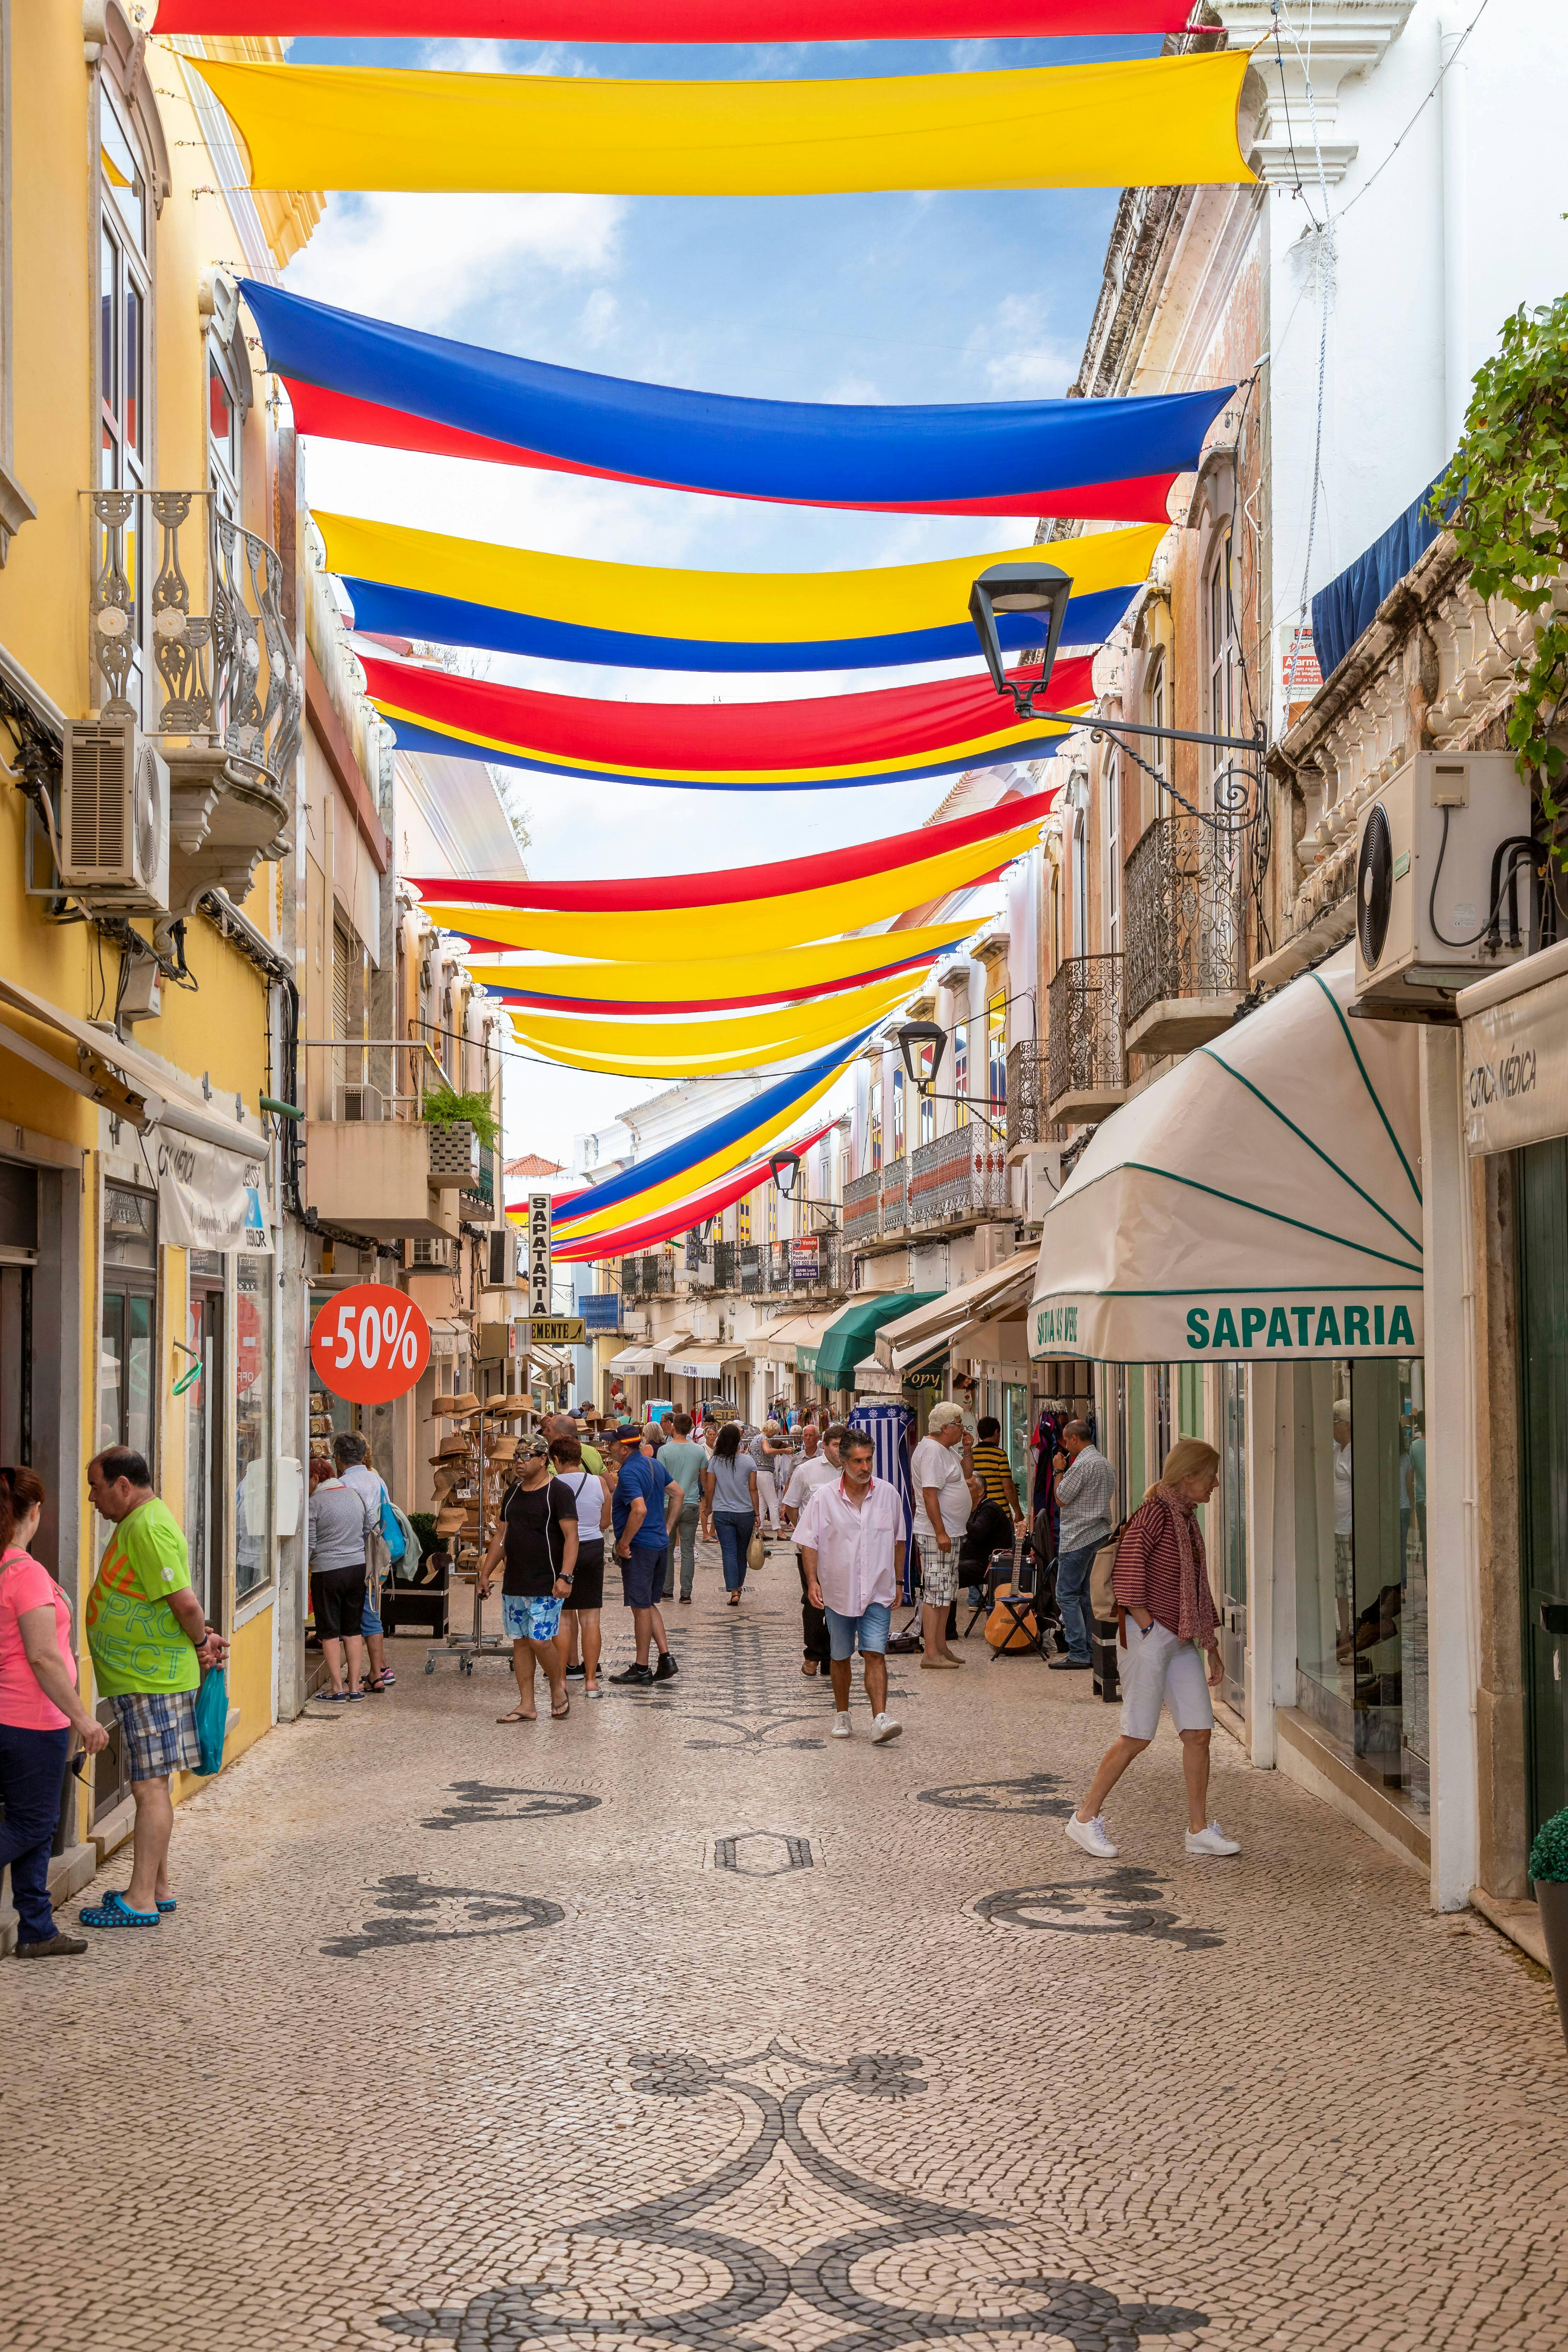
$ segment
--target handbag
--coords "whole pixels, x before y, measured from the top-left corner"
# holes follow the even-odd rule
[[[194,1769],[200,1776],[208,1777],[220,1772],[226,1734],[228,1706],[225,1673],[221,1666],[213,1667],[204,1674],[193,1706],[201,1760]]]
[[[1090,1601],[1092,1616],[1103,1622],[1114,1619],[1118,1612],[1113,1580],[1120,1538],[1120,1529],[1096,1550],[1091,1569],[1090,1580]]]
[[[760,1523],[756,1523],[747,1549],[746,1562],[748,1572],[758,1572],[764,1564],[766,1555],[764,1538]]]

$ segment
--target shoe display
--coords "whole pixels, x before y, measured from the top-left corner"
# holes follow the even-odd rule
[[[650,1667],[634,1664],[624,1671],[608,1677],[612,1685],[640,1686],[653,1685],[654,1675]]]
[[[900,1737],[903,1727],[901,1722],[883,1712],[873,1717],[873,1744],[881,1744]]]
[[[1188,1831],[1186,1835],[1186,1851],[1190,1854],[1219,1857],[1238,1854],[1241,1850],[1239,1843],[1225,1835],[1217,1821],[1210,1821],[1203,1831],[1197,1832]]]
[[[665,1682],[674,1678],[680,1670],[672,1654],[667,1650],[660,1654],[657,1665],[653,1677],[655,1682]]]
[[[1109,1839],[1103,1814],[1086,1822],[1071,1816],[1064,1825],[1065,1832],[1070,1841],[1097,1859],[1114,1859],[1120,1851]]]

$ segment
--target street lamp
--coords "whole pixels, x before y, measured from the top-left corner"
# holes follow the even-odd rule
[[[1060,641],[1071,589],[1071,577],[1056,566],[1036,562],[1015,562],[990,566],[973,584],[968,608],[998,694],[1011,693],[1019,719],[1033,716],[1033,694],[1043,689],[1050,677]],[[1006,673],[997,616],[1018,614],[1043,618],[1048,631],[1039,677],[1021,690]]]
[[[787,1198],[792,1195],[795,1181],[800,1167],[800,1154],[786,1148],[770,1155],[768,1165],[773,1181],[779,1194]]]
[[[905,1071],[911,1082],[922,1096],[927,1095],[935,1086],[946,1045],[946,1033],[937,1023],[926,1021],[904,1023],[895,1033]]]

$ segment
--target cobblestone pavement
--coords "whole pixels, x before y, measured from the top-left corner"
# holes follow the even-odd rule
[[[1217,1738],[1217,1811],[1246,1845],[1235,1864],[1186,1857],[1175,1738],[1166,1730],[1113,1808],[1124,1857],[1101,1866],[1067,1845],[1059,1823],[1111,1725],[1086,1683],[969,1645],[961,1675],[894,1668],[902,1740],[874,1748],[858,1696],[851,1741],[828,1738],[828,1686],[800,1675],[793,1567],[777,1558],[734,1612],[705,1559],[694,1606],[669,1612],[683,1670],[674,1685],[574,1704],[568,1722],[498,1727],[508,1685],[499,1665],[423,1675],[423,1643],[395,1643],[396,1692],[278,1729],[181,1812],[174,1849],[179,1911],[154,1933],[101,1937],[81,1962],[0,1971],[6,2191],[0,2345],[31,2352],[313,2352],[313,2347],[689,2347],[703,2352],[885,2352],[915,2343],[1132,2352],[1137,2347],[1539,2347],[1568,2345],[1568,2073],[1547,1986],[1479,1921],[1430,1916],[1420,1880],[1313,1801]],[[613,1667],[630,1649],[620,1611],[606,1614]]]

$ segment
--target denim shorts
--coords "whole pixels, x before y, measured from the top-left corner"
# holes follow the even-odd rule
[[[513,1640],[527,1639],[540,1643],[554,1639],[559,1629],[563,1601],[552,1596],[502,1595],[503,1631],[507,1638]]]
[[[852,1657],[857,1645],[862,1655],[885,1654],[890,1632],[891,1604],[870,1602],[858,1618],[844,1615],[829,1608],[823,1610],[830,1635],[831,1657],[840,1663]]]
[[[382,1619],[377,1610],[367,1596],[361,1610],[361,1632],[363,1636],[382,1635],[384,1630]]]

